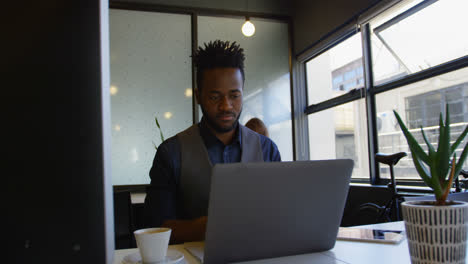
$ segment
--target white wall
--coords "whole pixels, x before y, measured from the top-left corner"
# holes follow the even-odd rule
[[[294,30],[294,49],[295,55],[308,47],[352,18],[380,0],[330,0],[326,1],[292,0],[292,11]]]

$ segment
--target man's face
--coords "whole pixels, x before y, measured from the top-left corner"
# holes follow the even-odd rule
[[[233,130],[236,126],[242,110],[242,103],[243,81],[241,71],[237,68],[215,68],[204,71],[201,90],[199,88],[196,93],[197,100],[201,107],[205,119],[210,127],[219,133],[225,133]]]

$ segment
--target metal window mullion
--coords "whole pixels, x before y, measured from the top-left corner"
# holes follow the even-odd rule
[[[390,27],[407,18],[417,13],[423,9],[429,6],[438,1],[439,0],[426,0],[412,7],[406,11],[398,15],[379,26],[373,29],[374,33],[378,34],[379,33]]]
[[[193,56],[196,52],[198,45],[198,14],[192,12],[191,17],[191,43],[192,57],[191,55],[192,61],[192,112],[193,124],[194,124],[198,123],[199,119],[199,113],[195,95],[196,83],[196,72],[194,62],[194,56]]]
[[[357,100],[363,98],[363,89],[365,88],[358,88],[340,96],[334,97],[325,101],[315,104],[307,106],[304,111],[304,114],[308,115],[325,110],[341,105]]]
[[[375,101],[375,94],[373,88],[372,56],[371,49],[371,32],[369,23],[367,23],[361,29],[363,56],[363,61],[365,81],[365,87],[366,95],[365,97],[366,105],[368,139],[369,167],[370,176],[369,174],[371,184],[380,184],[380,174],[379,165],[375,159],[375,155],[378,151],[377,119]]]
[[[376,94],[384,92],[401,87],[407,85],[421,81],[440,75],[468,67],[468,55],[467,55],[439,65],[411,74],[383,84],[376,85],[373,89],[374,94]]]
[[[295,147],[296,154],[295,156],[296,160],[310,160],[309,138],[308,123],[308,118],[304,111],[306,107],[307,103],[307,91],[306,68],[305,63],[301,63],[294,60],[292,66],[293,64],[293,80],[295,85],[293,87],[294,113],[295,111],[294,119],[295,131],[296,149]]]
[[[299,153],[298,148],[300,145],[300,143],[304,144],[304,140],[296,136],[304,132],[304,128],[303,128],[296,123],[301,121],[294,119],[298,112],[296,108],[295,93],[295,74],[294,70],[297,65],[297,61],[293,55],[293,48],[294,44],[293,35],[293,24],[292,20],[288,20],[288,56],[290,79],[290,101],[291,103],[290,107],[291,111],[291,117],[290,115],[291,120],[292,136],[292,145],[293,161],[298,160]],[[302,87],[296,87],[296,89],[302,89]],[[297,132],[298,128],[302,131]],[[305,131],[306,133],[309,131]]]

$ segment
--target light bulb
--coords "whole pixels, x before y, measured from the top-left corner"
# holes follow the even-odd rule
[[[116,95],[118,93],[118,89],[115,85],[111,85],[113,86],[110,86],[110,94],[112,95]]]
[[[164,116],[166,119],[171,119],[173,115],[171,112],[166,112],[165,111]]]
[[[192,97],[192,89],[191,88],[187,88],[185,91],[185,96],[188,97]]]
[[[254,35],[255,31],[255,26],[251,23],[249,19],[247,19],[243,25],[242,28],[242,32],[246,37],[250,37],[250,36]]]

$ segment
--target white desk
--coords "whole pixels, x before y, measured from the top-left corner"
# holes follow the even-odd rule
[[[395,264],[393,263],[403,264],[410,263],[410,258],[406,239],[397,245],[391,244],[386,244],[363,242],[359,242],[343,241],[337,240],[334,248],[328,251],[323,252],[300,255],[261,260],[242,262],[244,264],[281,264],[285,263],[304,264],[309,263],[332,264]],[[359,228],[376,228],[394,230],[404,230],[404,222],[393,222],[390,223],[362,226],[356,226]],[[184,260],[179,263],[183,264],[197,264],[199,263],[189,252],[185,250],[183,245],[174,245],[169,248],[181,251],[184,255]],[[114,264],[120,264],[125,256],[138,250],[136,249],[115,250]]]

